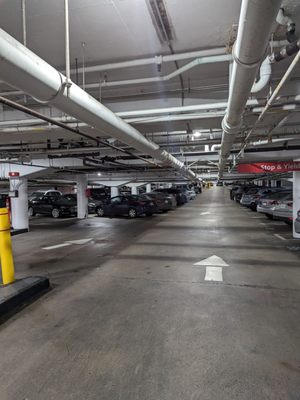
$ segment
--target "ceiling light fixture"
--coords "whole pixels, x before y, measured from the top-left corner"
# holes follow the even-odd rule
[[[98,172],[97,175],[100,176],[102,175],[101,172]]]

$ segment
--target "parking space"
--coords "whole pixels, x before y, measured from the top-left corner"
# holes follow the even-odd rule
[[[109,218],[91,217],[84,221],[37,219],[32,221],[31,233],[14,237],[14,248],[18,273],[50,274],[54,289],[0,327],[0,347],[2,372],[0,376],[1,400],[27,398],[31,400],[116,398],[165,399],[248,399],[253,398],[296,399],[299,393],[299,362],[297,350],[300,344],[299,318],[300,288],[300,252],[289,248],[300,246],[300,241],[288,237],[290,227],[263,218],[231,201],[227,189],[220,187],[206,190],[193,201],[173,211],[147,219]],[[11,373],[17,363],[19,367],[17,380]],[[68,243],[65,247],[45,249]],[[13,346],[21,340],[23,346]],[[285,241],[275,235],[286,237]]]

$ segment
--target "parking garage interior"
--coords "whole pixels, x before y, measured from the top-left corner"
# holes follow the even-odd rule
[[[0,8],[0,400],[7,400],[172,400],[248,400],[252,399],[295,400],[300,399],[300,109],[300,3],[293,0],[94,0],[1,0]]]

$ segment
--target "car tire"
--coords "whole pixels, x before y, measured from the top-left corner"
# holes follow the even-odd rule
[[[273,220],[273,215],[271,214],[265,214],[268,219]]]
[[[145,213],[147,217],[150,217],[154,214],[151,212],[147,212]]]
[[[60,212],[58,208],[53,208],[51,213],[52,217],[57,219],[58,218],[60,217]]]
[[[128,217],[134,219],[132,218],[136,218],[137,217],[137,213],[136,209],[132,208],[131,207],[128,211]]]
[[[35,212],[33,208],[34,207],[29,207],[28,210],[28,216],[31,217],[35,216]]]
[[[98,207],[96,210],[96,213],[98,217],[104,217],[104,209],[102,207]]]

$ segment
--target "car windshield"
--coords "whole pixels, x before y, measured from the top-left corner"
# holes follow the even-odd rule
[[[35,192],[34,192],[29,195],[29,199],[38,198],[39,198],[43,197],[45,192],[37,191]]]

